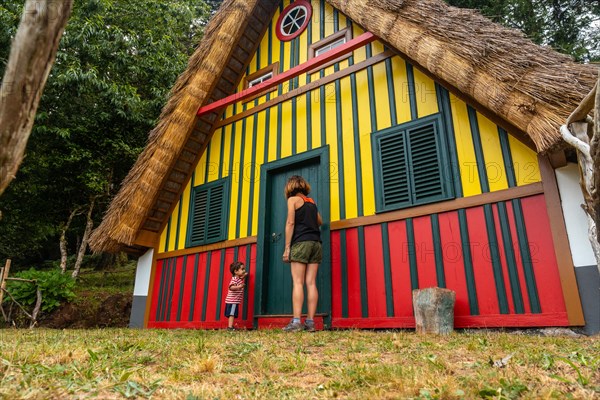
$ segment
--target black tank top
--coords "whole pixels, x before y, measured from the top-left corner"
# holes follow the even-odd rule
[[[294,232],[292,237],[291,244],[304,241],[317,241],[321,242],[318,220],[318,209],[313,199],[304,196],[300,194],[297,195],[304,200],[304,204],[299,208],[295,210],[295,221]]]

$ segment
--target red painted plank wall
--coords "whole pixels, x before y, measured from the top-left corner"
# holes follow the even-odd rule
[[[227,327],[227,319],[223,316],[225,300],[231,275],[229,265],[236,259],[245,263],[250,274],[247,281],[245,299],[240,310],[240,314],[236,321],[236,328],[253,328],[253,306],[255,275],[256,245],[243,246],[165,259],[159,259],[157,262],[148,323],[148,328],[201,328],[206,329],[223,328]]]

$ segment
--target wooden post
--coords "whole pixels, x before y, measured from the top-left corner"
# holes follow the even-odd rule
[[[454,318],[454,307],[456,296],[455,292],[451,290],[435,287],[430,288],[413,290],[413,304],[415,317],[416,333],[450,334],[453,330]]]
[[[0,274],[0,305],[2,304],[4,293],[4,291],[6,287],[6,280],[8,276],[11,264],[11,260],[7,258],[5,266],[3,269],[2,274]]]

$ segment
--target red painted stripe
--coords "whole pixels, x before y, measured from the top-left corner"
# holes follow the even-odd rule
[[[502,268],[502,272],[506,291],[507,302],[510,315],[515,313],[515,312],[511,283],[509,274],[505,252],[505,247],[502,234],[499,217],[497,205],[493,203],[492,208],[496,235],[498,242],[498,252],[500,256],[500,260]]]
[[[413,221],[418,275],[419,288],[422,289],[432,287],[437,287],[437,281],[435,259],[435,249],[433,243],[431,223],[430,216],[423,216],[425,217],[414,218]]]
[[[562,312],[566,310],[562,288],[559,275],[557,262],[554,251],[554,246],[552,238],[550,225],[546,209],[546,203],[543,194],[522,199],[522,205],[526,228],[528,235],[529,245],[542,313]]]
[[[439,222],[441,243],[443,258],[446,283],[446,288],[456,291],[455,315],[470,315],[469,302],[461,240],[459,218],[457,212],[448,212],[450,213],[439,214]]]
[[[269,89],[300,75],[327,63],[343,55],[353,51],[377,39],[372,33],[367,32],[347,42],[347,43],[286,71],[260,84],[224,98],[200,108],[197,113],[198,116],[208,114],[230,105],[251,97],[265,90]]]
[[[396,221],[388,224],[388,233],[389,237],[391,270],[395,317],[413,317],[412,296],[412,291],[410,275],[410,266],[408,254],[408,244],[406,234],[406,225],[405,221]]]
[[[248,307],[247,318],[246,323],[246,327],[251,328],[253,327],[254,319],[254,310],[255,302],[254,304],[255,294],[255,282],[256,260],[256,253],[257,249],[256,244],[252,244],[250,249],[251,253],[250,255],[251,273],[247,279],[246,285],[246,289],[248,292],[248,304],[245,306]]]
[[[158,260],[156,264],[156,269],[155,274],[154,285],[151,294],[151,303],[150,312],[148,318],[148,323],[156,320],[156,314],[158,305],[160,284],[161,280],[161,276],[163,272],[163,268],[164,260]]]
[[[206,307],[206,317],[205,321],[216,321],[216,303],[221,300],[218,297],[219,273],[220,265],[220,251],[212,251],[211,255],[210,264],[210,273],[208,289],[208,295]]]
[[[193,321],[200,321],[202,314],[203,302],[205,287],[205,282],[207,253],[200,253],[198,261],[198,271],[197,276],[196,291],[194,305]]]
[[[184,277],[184,287],[182,303],[180,318],[181,318],[181,321],[189,321],[189,313],[191,306],[192,284],[193,279],[194,265],[195,255],[188,255],[186,262],[186,273]]]
[[[483,207],[475,207],[466,210],[466,216],[469,234],[470,246],[472,258],[474,278],[480,314],[484,315],[489,314],[499,314],[499,308],[497,295],[494,280],[493,268],[492,267],[484,212]]]
[[[356,318],[336,319],[332,319],[332,328],[361,329],[388,328],[415,328],[415,320],[411,317],[405,317],[383,318],[379,318],[370,318],[366,319]]]
[[[348,300],[348,313],[349,317],[354,317],[359,318],[362,316],[361,293],[361,284],[366,284],[365,282],[361,282],[360,275],[359,245],[358,240],[358,230],[355,228],[346,230],[346,252],[348,283],[348,292],[347,296]]]
[[[368,312],[369,318],[374,317],[387,317],[386,292],[386,285],[384,271],[384,266],[382,242],[381,225],[371,225],[364,228],[365,247],[367,264],[367,277],[368,305]]]
[[[181,288],[183,257],[178,257],[176,260],[174,282],[172,286],[173,289],[170,298],[170,309],[169,311],[170,321],[177,321],[177,312],[179,304],[179,295]]]
[[[512,202],[508,201],[504,203],[506,204],[507,212],[512,240],[513,241],[512,245],[517,267],[517,269],[521,291],[521,295],[523,300],[525,314],[531,313],[530,301],[528,296],[527,285],[524,273],[524,269],[523,265],[522,256],[520,252],[517,230],[516,229],[516,224],[514,218],[514,212]]]
[[[482,327],[529,327],[552,326],[569,326],[569,324],[566,312],[556,312],[558,313],[536,314],[517,314],[507,315],[503,314],[474,316],[463,316],[455,317],[455,327],[459,328]]]
[[[340,231],[333,231],[331,234],[330,244],[331,252],[331,261],[332,297],[332,317],[338,318],[342,316],[342,305],[341,262]]]

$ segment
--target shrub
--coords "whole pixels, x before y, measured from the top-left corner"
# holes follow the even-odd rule
[[[32,269],[16,273],[13,277],[30,280],[35,280],[39,286],[42,293],[42,301],[41,310],[44,312],[49,312],[59,307],[62,302],[72,300],[75,296],[73,289],[76,283],[69,274],[61,274],[60,271],[43,271]],[[23,306],[33,306],[37,298],[37,285],[29,282],[11,281],[7,281],[7,289],[13,298]],[[5,302],[10,301],[10,296],[5,296]]]

